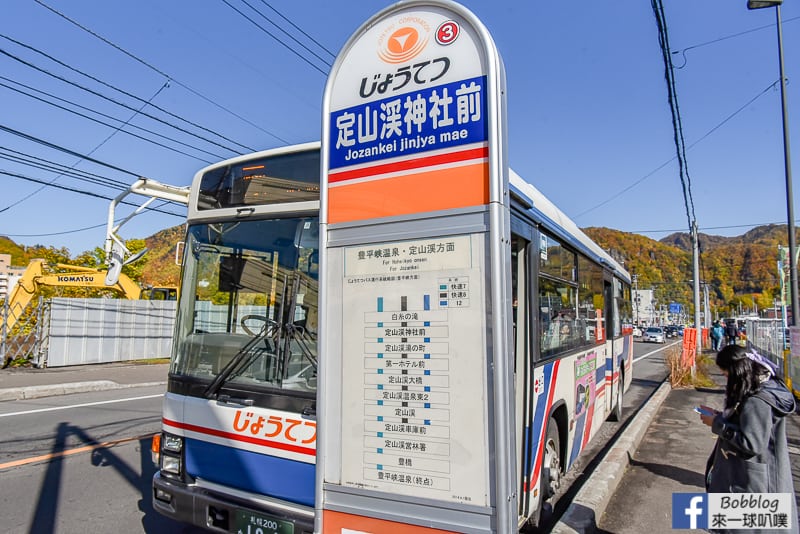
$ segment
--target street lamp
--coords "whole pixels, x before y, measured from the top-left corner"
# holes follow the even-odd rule
[[[792,310],[792,319],[789,325],[793,326],[797,324],[796,317],[798,310],[798,284],[796,258],[795,253],[796,245],[793,209],[792,179],[789,144],[788,121],[788,113],[787,109],[782,36],[782,29],[780,11],[782,0],[748,0],[748,9],[758,9],[770,7],[775,7],[778,43],[780,81],[783,129],[785,174],[787,202],[789,251],[790,289],[790,299]]]

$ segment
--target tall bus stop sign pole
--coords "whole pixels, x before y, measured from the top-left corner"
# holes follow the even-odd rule
[[[408,1],[384,9],[359,28],[342,49],[329,76],[324,96],[322,147],[320,330],[316,530],[323,533],[366,532],[515,532],[517,525],[513,425],[510,284],[508,277],[491,275],[510,268],[510,233],[505,132],[505,84],[502,64],[488,31],[474,15],[453,1]]]

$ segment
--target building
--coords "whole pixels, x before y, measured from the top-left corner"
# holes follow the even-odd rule
[[[650,289],[646,290],[633,290],[633,309],[634,323],[641,325],[657,325],[662,323],[653,290]]]
[[[11,254],[0,254],[0,300],[4,300],[13,290],[17,282],[22,276],[27,268],[24,267],[11,267]]]

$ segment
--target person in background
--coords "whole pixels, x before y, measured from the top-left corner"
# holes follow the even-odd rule
[[[725,333],[727,337],[727,345],[735,345],[739,335],[738,327],[735,320],[730,320],[726,322]]]
[[[784,383],[776,375],[777,365],[756,352],[737,345],[727,345],[716,355],[716,363],[727,378],[723,410],[719,411],[705,406],[699,407],[710,414],[700,414],[701,421],[710,427],[717,440],[706,466],[706,492],[711,493],[787,493],[791,495],[791,529],[775,531],[798,533],[797,513],[786,430],[787,416],[795,411],[795,399]],[[761,532],[753,529],[746,532]]]
[[[717,351],[721,349],[722,345],[722,341],[725,335],[725,330],[718,321],[714,321],[711,330],[710,334],[712,342],[712,350]]]

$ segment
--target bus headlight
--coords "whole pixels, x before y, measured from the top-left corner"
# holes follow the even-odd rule
[[[182,449],[182,438],[180,437],[165,433],[163,441],[163,449],[171,452],[180,453]]]
[[[181,471],[181,458],[165,454],[163,454],[161,458],[161,470],[167,473],[176,475],[180,475]]]

